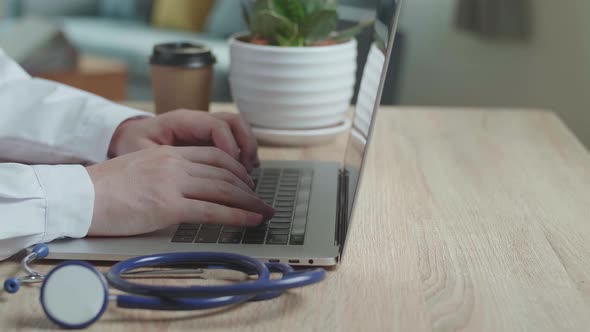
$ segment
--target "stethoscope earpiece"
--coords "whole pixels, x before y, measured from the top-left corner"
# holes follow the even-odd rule
[[[26,257],[22,259],[21,264],[22,268],[29,274],[19,277],[8,278],[4,283],[4,290],[9,293],[13,294],[17,292],[20,288],[21,283],[33,283],[42,282],[46,276],[44,274],[34,270],[30,268],[29,264],[36,259],[41,259],[47,257],[49,250],[47,244],[41,243],[35,246],[30,253]]]
[[[17,292],[20,288],[20,280],[19,282],[18,278],[8,278],[4,283],[4,290],[9,293],[13,294]]]

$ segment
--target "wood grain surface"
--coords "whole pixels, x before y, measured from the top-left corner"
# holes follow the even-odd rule
[[[558,118],[549,112],[502,110],[404,108],[383,108],[378,114],[376,128],[363,177],[358,201],[341,265],[328,273],[328,279],[321,284],[290,292],[282,298],[267,302],[253,303],[216,311],[177,313],[118,309],[111,305],[105,315],[91,330],[128,331],[192,330],[293,331],[590,331],[590,155]],[[25,287],[18,295],[0,294],[0,330],[23,329],[47,330],[55,328],[44,316],[38,301],[38,287]],[[337,156],[343,147],[343,140],[331,145],[307,149],[261,149],[263,158],[328,158]],[[2,262],[0,267],[2,277],[22,273],[15,262]],[[52,264],[43,264],[40,268],[47,270]]]

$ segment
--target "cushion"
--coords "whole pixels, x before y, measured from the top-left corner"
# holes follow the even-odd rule
[[[197,1],[191,0],[177,0],[173,1],[163,0],[155,0],[152,13],[152,24],[157,27],[198,32],[202,30],[210,10],[213,6],[214,0],[201,0]]]

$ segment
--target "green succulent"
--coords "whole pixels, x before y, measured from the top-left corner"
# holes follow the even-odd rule
[[[341,42],[349,40],[361,32],[363,28],[373,23],[371,22],[363,22],[351,28],[341,31],[335,31],[338,23],[337,0],[255,0],[252,6],[248,6],[242,3],[243,15],[246,22],[249,27],[252,38],[261,39],[272,45],[287,46],[305,46],[316,45],[322,42]]]

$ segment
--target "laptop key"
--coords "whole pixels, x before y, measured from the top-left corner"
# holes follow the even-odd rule
[[[290,224],[292,220],[292,218],[290,217],[285,218],[283,217],[275,217],[270,220],[271,224],[283,223],[287,223]]]
[[[242,242],[242,243],[247,244],[263,244],[264,242],[265,237],[263,236],[261,237],[248,237],[247,239],[245,236]]]
[[[276,235],[289,235],[290,231],[289,229],[269,229],[269,236]]]
[[[230,232],[234,233],[238,232],[241,233],[244,229],[243,227],[229,226],[224,226],[223,228],[223,232]]]
[[[288,236],[286,235],[273,235],[268,238],[266,242],[268,244],[282,245],[286,245],[288,242]]]
[[[242,233],[222,233],[219,239],[219,243],[230,244],[236,244],[240,243],[242,237]]]
[[[247,233],[262,233],[266,232],[266,228],[267,229],[269,225],[268,223],[264,223],[264,224],[259,225],[252,228],[247,231]]]
[[[291,228],[291,224],[289,223],[271,223],[270,225],[270,229],[287,229],[287,230]]]
[[[221,229],[223,225],[213,224],[203,224],[201,228],[202,230],[205,229]]]
[[[256,192],[257,195],[267,197],[274,197],[276,193],[276,190],[268,190],[268,192],[263,189],[261,189]]]
[[[216,243],[219,236],[220,230],[221,229],[202,229],[197,235],[197,236],[195,240],[196,243]]]
[[[253,236],[260,236],[260,235],[264,236],[266,232],[266,227],[262,228],[250,228],[246,229],[245,234],[246,237]]]
[[[289,244],[292,245],[303,245],[304,243],[304,236],[298,235],[291,235],[290,238]]]
[[[178,243],[192,243],[194,238],[194,234],[193,236],[174,236],[171,241],[171,242]]]
[[[274,216],[274,217],[279,218],[289,218],[293,215],[292,214],[291,212],[276,212]]]
[[[299,203],[295,208],[294,217],[297,218],[307,218],[308,206],[307,204]]]
[[[276,188],[261,188],[258,190],[258,194],[261,195],[274,195],[276,192]]]
[[[282,192],[286,191],[289,192],[295,193],[297,190],[297,186],[295,185],[284,185],[282,183],[279,190]]]
[[[286,204],[294,204],[294,198],[278,198],[277,201],[277,203]]]
[[[194,237],[197,233],[197,230],[179,230],[175,232],[174,236],[192,236],[194,239]]]
[[[304,237],[305,233],[305,229],[307,218],[305,217],[297,217],[295,218],[294,218],[291,230],[290,244],[301,245],[303,244]]]
[[[178,230],[198,230],[200,226],[199,224],[190,224],[184,223],[179,225]]]

